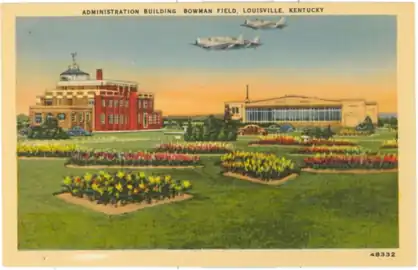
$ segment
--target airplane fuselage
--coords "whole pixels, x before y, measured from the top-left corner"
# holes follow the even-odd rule
[[[270,21],[257,20],[253,21],[245,21],[241,26],[250,28],[256,30],[261,29],[259,30],[277,29],[281,29],[287,26],[285,22],[283,21],[276,22]]]

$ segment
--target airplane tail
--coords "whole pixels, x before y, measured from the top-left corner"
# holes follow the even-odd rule
[[[280,17],[280,19],[277,23],[277,25],[281,25],[286,23],[286,18],[284,17]]]

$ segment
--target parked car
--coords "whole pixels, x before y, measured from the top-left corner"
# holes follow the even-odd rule
[[[265,129],[260,127],[261,126],[255,125],[248,125],[239,129],[238,132],[239,135],[267,135],[268,133]]]
[[[266,130],[268,133],[269,134],[275,134],[280,133],[280,126],[275,124],[273,124],[266,128]]]
[[[67,134],[70,136],[92,136],[92,133],[78,126],[75,126],[73,127],[67,131]]]
[[[280,126],[280,132],[283,133],[293,132],[295,130],[293,126],[290,124],[284,124]]]

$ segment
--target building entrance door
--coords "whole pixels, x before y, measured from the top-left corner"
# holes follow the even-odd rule
[[[148,127],[148,114],[146,113],[144,113],[143,118],[143,127],[146,128]]]

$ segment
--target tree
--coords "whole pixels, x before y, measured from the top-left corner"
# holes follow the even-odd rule
[[[218,140],[221,141],[226,141],[227,139],[227,132],[224,127],[220,130],[220,132],[218,136]]]
[[[30,117],[24,114],[20,114],[18,115],[17,116],[17,129],[20,130],[20,129],[29,127],[30,123]]]
[[[184,140],[187,141],[194,140],[192,139],[193,133],[193,128],[191,120],[189,119],[187,126],[186,132],[184,136]]]
[[[398,124],[398,120],[397,118],[392,116],[389,120],[389,124],[394,128],[397,128]]]

